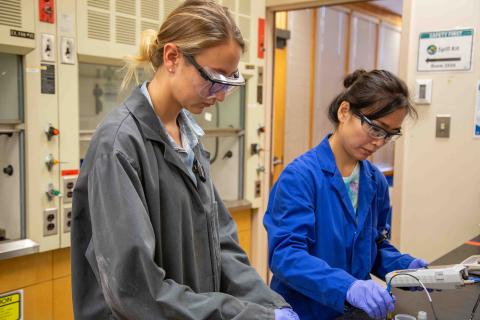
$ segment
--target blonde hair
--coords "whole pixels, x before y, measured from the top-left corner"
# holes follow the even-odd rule
[[[150,29],[142,32],[139,51],[138,55],[125,57],[125,62],[126,74],[123,80],[122,88],[125,88],[134,77],[138,84],[138,68],[152,68],[154,72],[163,64],[164,45],[168,43],[174,43],[184,54],[193,55],[200,53],[203,50],[225,43],[232,39],[237,42],[244,52],[245,48],[245,43],[240,31],[233,18],[229,12],[228,8],[221,6],[212,0],[187,0],[173,11],[169,15],[162,24],[158,32]]]

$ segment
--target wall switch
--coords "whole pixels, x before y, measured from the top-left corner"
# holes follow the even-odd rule
[[[436,120],[436,137],[439,138],[449,138],[450,136],[450,128],[451,116],[449,115],[437,115]]]
[[[41,60],[43,61],[50,62],[54,62],[55,60],[55,36],[51,34],[42,34],[41,41]]]
[[[415,103],[420,104],[431,104],[432,98],[432,80],[430,79],[418,79],[417,78],[416,83]]]
[[[61,48],[61,63],[66,64],[75,64],[75,54],[76,56],[74,40],[75,39],[67,37],[63,37],[62,36],[60,50]]]

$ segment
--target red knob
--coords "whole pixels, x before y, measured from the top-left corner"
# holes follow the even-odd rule
[[[49,141],[53,136],[58,136],[59,134],[59,130],[56,128],[50,125],[46,131],[46,134]]]

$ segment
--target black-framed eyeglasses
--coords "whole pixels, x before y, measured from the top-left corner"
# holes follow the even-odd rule
[[[195,59],[192,55],[184,54],[185,57],[191,65],[192,64],[197,70],[202,78],[212,83],[212,85],[209,91],[212,95],[220,91],[228,92],[234,89],[234,87],[243,86],[245,85],[245,80],[242,76],[238,70],[231,76],[226,76],[218,72],[211,70],[207,67],[203,67],[198,64]]]
[[[376,139],[383,139],[387,142],[394,141],[398,139],[402,134],[401,130],[397,130],[393,132],[390,132],[376,124],[371,120],[367,117],[361,113],[357,111],[352,111],[352,114],[356,116],[360,119],[362,127],[371,138]]]

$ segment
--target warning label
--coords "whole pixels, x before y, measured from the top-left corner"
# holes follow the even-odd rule
[[[18,290],[18,291],[2,294],[0,294],[0,320],[22,320],[23,318],[22,314],[23,296],[23,290]]]

